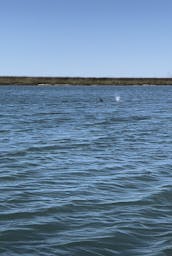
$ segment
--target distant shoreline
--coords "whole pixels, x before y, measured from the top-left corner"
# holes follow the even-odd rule
[[[19,76],[0,76],[0,85],[41,85],[39,86],[48,85],[113,85],[115,86],[126,85],[172,85],[172,78],[123,78],[119,78],[97,77],[39,77]]]

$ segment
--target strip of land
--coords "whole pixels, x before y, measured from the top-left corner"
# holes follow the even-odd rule
[[[16,76],[0,76],[0,85],[172,85],[172,78],[118,78],[88,77],[38,77]]]

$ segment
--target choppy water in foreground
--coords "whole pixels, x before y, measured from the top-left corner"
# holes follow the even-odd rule
[[[43,87],[17,86],[15,87],[0,87],[0,234],[0,254],[4,256],[23,255],[52,255],[79,256],[83,255],[96,256],[126,255],[172,256],[172,87],[126,87],[95,86],[89,87],[72,86],[56,87]]]

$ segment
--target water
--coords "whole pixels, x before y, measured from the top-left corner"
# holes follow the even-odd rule
[[[33,87],[29,86],[17,86],[15,87],[0,87],[0,232],[0,252],[1,256],[30,255],[69,255],[78,256],[82,255],[95,256],[127,255],[168,256],[172,255],[172,108],[172,87],[144,87],[82,86]]]

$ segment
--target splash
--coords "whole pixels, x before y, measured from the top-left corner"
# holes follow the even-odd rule
[[[116,103],[117,101],[118,103],[121,99],[120,96],[115,96]]]

